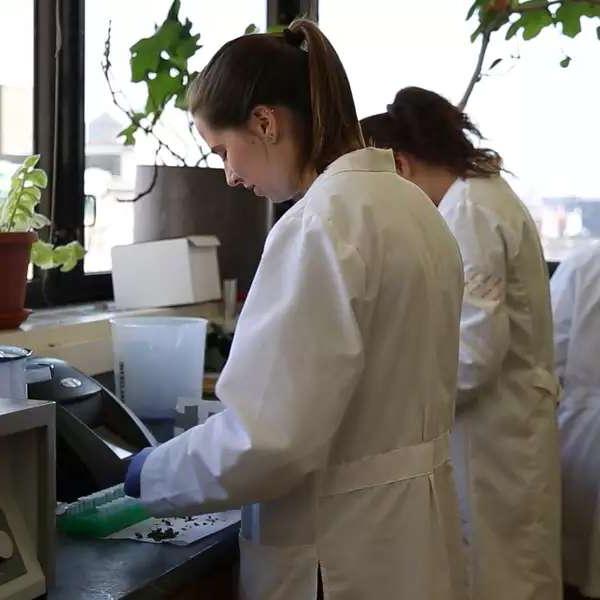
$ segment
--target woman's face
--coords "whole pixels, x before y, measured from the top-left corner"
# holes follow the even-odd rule
[[[258,106],[253,111],[245,126],[237,128],[217,129],[212,127],[198,114],[194,121],[199,132],[214,153],[220,156],[223,161],[227,183],[231,186],[241,185],[252,191],[258,196],[266,197],[276,203],[297,197],[306,190],[301,189],[304,181],[299,159],[300,145],[294,130],[291,114],[285,108]]]

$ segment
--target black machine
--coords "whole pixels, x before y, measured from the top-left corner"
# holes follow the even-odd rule
[[[143,423],[114,395],[97,381],[58,359],[33,357],[29,360],[27,368],[37,383],[28,383],[28,398],[52,401],[56,404],[56,470],[57,500],[69,502],[93,492],[122,482],[131,457],[144,447],[156,445],[156,440]]]

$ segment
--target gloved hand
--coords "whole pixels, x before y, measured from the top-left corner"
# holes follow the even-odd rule
[[[141,482],[141,472],[145,461],[154,448],[152,447],[146,447],[134,456],[131,460],[125,477],[124,488],[125,494],[132,497],[139,498],[141,494],[140,484]]]

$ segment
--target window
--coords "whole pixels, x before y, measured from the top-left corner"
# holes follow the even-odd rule
[[[22,160],[33,152],[33,81],[34,77],[33,42],[34,31],[33,8],[33,0],[7,0],[2,7],[2,19],[0,19],[0,55],[5,58],[0,65],[0,198],[6,197],[10,186],[10,178]],[[28,279],[32,278],[34,270],[30,267],[28,274]],[[9,56],[19,57],[14,60],[7,60]]]
[[[516,175],[510,182],[528,206],[540,230],[547,260],[560,260],[574,248],[591,243],[600,236],[600,179],[597,174],[599,154],[600,126],[596,108],[600,105],[600,82],[597,77],[600,50],[594,26],[583,18],[583,33],[571,41],[558,32],[544,32],[535,40],[503,42],[501,34],[492,42],[486,56],[487,65],[497,58],[504,60],[477,84],[466,109],[487,138],[486,144],[502,153],[507,168]],[[451,2],[424,0],[420,2],[370,0],[367,5],[336,0],[319,0],[319,23],[338,51],[348,73],[360,117],[383,111],[398,89],[408,85],[417,85],[435,90],[454,102],[459,101],[469,81],[480,47],[470,43],[469,37],[475,26],[464,19],[471,1]],[[573,59],[565,70],[558,65],[566,54]]]
[[[0,55],[4,58],[0,64],[0,195],[5,195],[10,187],[10,177],[20,163],[33,149],[33,81],[34,75],[33,46],[33,0],[5,0],[2,4],[2,17],[0,21]]]
[[[154,24],[164,21],[172,0],[106,0],[102,2],[88,0],[85,5],[85,122],[86,132],[85,155],[85,194],[96,198],[96,216],[94,225],[86,227],[85,236],[87,253],[84,267],[86,273],[109,271],[111,264],[110,250],[113,246],[134,242],[134,212],[132,203],[122,202],[134,196],[136,172],[136,164],[153,164],[156,147],[152,140],[138,137],[135,146],[124,146],[117,134],[128,124],[127,119],[114,104],[101,67],[109,23],[111,21],[111,74],[114,87],[125,94],[121,98],[133,108],[143,106],[144,84],[130,84],[129,47],[141,38],[152,35]],[[212,0],[199,3],[192,0],[182,0],[179,19],[189,18],[192,23],[192,33],[200,33],[201,50],[190,62],[191,70],[199,70],[223,43],[244,33],[247,26],[252,23],[264,31],[266,19],[266,0]],[[186,134],[187,124],[185,116],[180,110],[170,109],[161,117],[169,129],[170,141],[180,154],[187,155],[193,151],[178,132]],[[165,164],[177,164],[164,152],[159,155],[159,161]],[[216,157],[210,157],[210,166],[221,166]]]

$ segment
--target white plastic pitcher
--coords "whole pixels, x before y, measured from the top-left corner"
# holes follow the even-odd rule
[[[199,318],[167,317],[125,317],[111,319],[116,390],[119,398],[141,418],[152,419],[174,418],[178,397],[185,396],[201,397],[204,369],[204,361],[207,321]]]

